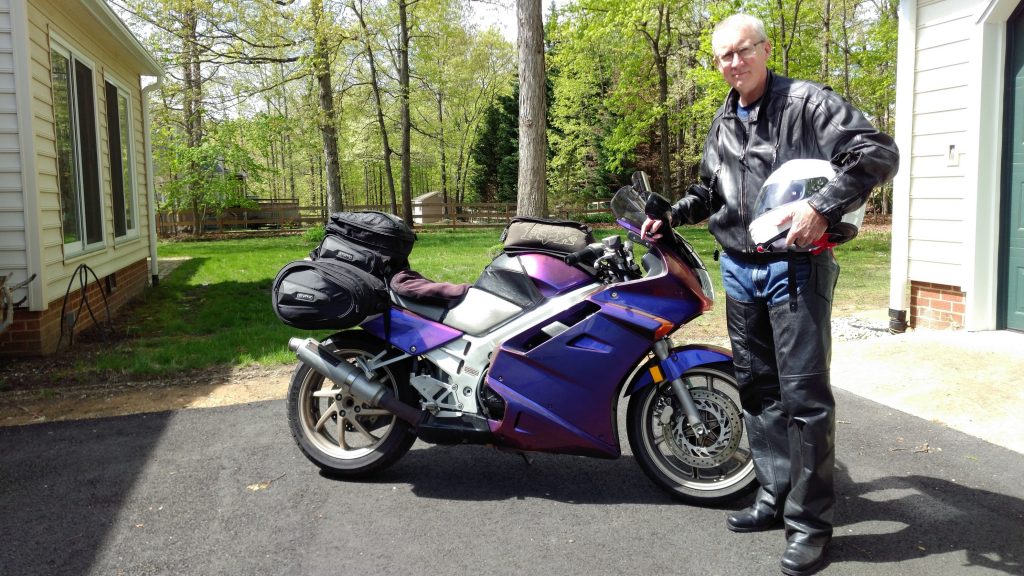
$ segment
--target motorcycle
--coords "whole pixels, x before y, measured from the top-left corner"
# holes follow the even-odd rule
[[[541,253],[501,254],[487,268],[488,290],[470,287],[463,301],[451,309],[392,296],[389,308],[353,329],[341,331],[323,340],[291,338],[289,345],[299,359],[288,389],[287,408],[291,432],[303,454],[329,475],[342,478],[364,477],[396,463],[417,440],[438,444],[476,444],[524,454],[537,452],[616,458],[621,455],[616,412],[620,397],[627,398],[626,428],[631,452],[649,479],[680,501],[708,505],[732,500],[756,488],[756,481],[729,350],[705,344],[674,345],[670,335],[711,308],[715,296],[708,272],[688,241],[673,231],[654,241],[638,236],[650,199],[664,200],[653,193],[640,172],[611,201],[612,211],[628,239],[615,234],[561,258]],[[638,266],[632,251],[636,244],[647,249]]]

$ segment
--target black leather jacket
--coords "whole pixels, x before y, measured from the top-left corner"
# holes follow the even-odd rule
[[[874,187],[892,179],[898,168],[898,150],[892,138],[876,130],[862,114],[829,88],[812,82],[791,79],[769,72],[765,93],[745,124],[735,113],[739,95],[732,89],[724,104],[716,113],[706,140],[700,172],[701,184],[691,186],[686,195],[672,207],[672,225],[701,222],[710,216],[709,230],[727,252],[739,255],[756,252],[748,230],[755,202],[762,184],[773,171],[788,160],[805,158],[829,160],[838,173],[833,180],[809,200],[810,205],[827,219],[830,226],[839,222],[844,214],[862,205]]]

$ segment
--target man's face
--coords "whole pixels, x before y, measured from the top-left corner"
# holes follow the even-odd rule
[[[748,100],[759,98],[763,92],[767,76],[767,60],[770,54],[771,44],[766,40],[761,40],[754,29],[743,28],[720,30],[713,39],[713,47],[719,71],[728,84]]]

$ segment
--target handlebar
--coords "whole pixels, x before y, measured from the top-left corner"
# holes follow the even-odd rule
[[[604,246],[600,243],[593,243],[582,249],[563,257],[563,261],[569,265],[575,265],[581,263],[593,263],[599,257],[604,254]]]

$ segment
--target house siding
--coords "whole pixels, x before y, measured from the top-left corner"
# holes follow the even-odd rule
[[[148,220],[145,216],[148,210],[144,161],[144,146],[141,118],[142,101],[138,75],[119,55],[117,45],[99,42],[104,36],[90,33],[89,24],[93,16],[78,3],[37,0],[29,7],[30,31],[33,67],[34,125],[37,155],[40,222],[43,229],[42,241],[46,283],[44,287],[45,300],[51,303],[61,298],[75,279],[75,270],[84,263],[101,279],[133,263],[148,258]],[[61,227],[60,197],[58,187],[54,119],[50,86],[50,40],[51,32],[60,38],[64,44],[93,63],[96,114],[99,120],[98,140],[104,227],[104,248],[78,255],[65,255]],[[107,143],[104,81],[109,76],[130,91],[134,148],[133,165],[135,177],[136,201],[138,207],[137,236],[115,241]]]
[[[919,2],[915,52],[911,161],[908,255],[909,280],[938,285],[963,286],[966,246],[969,242],[965,218],[970,214],[968,203],[974,192],[968,184],[965,169],[973,152],[966,146],[971,128],[970,109],[970,38],[975,8],[955,0]]]
[[[0,274],[10,267],[37,273],[39,278],[32,286],[31,306],[16,309],[12,325],[0,335],[0,357],[30,354],[49,354],[81,332],[117,313],[148,285],[149,222],[141,73],[152,74],[157,70],[155,62],[133,41],[100,0],[13,0],[0,0]],[[92,67],[104,242],[98,248],[82,253],[64,253],[50,65],[51,40],[55,39]],[[110,80],[129,97],[136,214],[134,232],[126,237],[115,238],[108,144],[105,82]],[[77,310],[83,302],[94,312],[86,317]],[[20,24],[12,32],[12,15]]]
[[[22,178],[22,161],[20,147],[20,128],[17,104],[17,83],[12,25],[13,18],[10,0],[0,0],[0,276],[9,277],[9,284],[16,284],[25,280],[29,274],[28,270],[25,201]],[[13,296],[16,301],[28,296],[27,289],[19,289]]]

